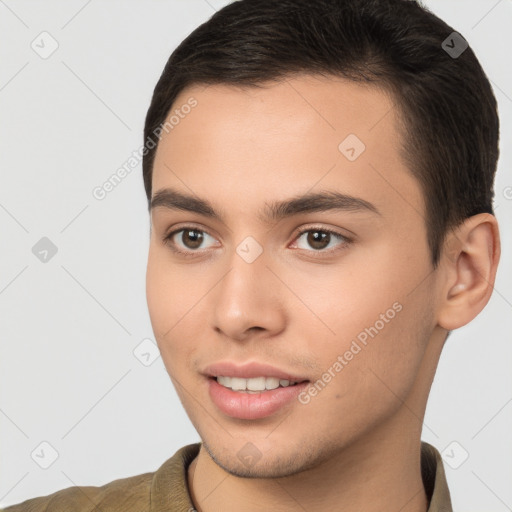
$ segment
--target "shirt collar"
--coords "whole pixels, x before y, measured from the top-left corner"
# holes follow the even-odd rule
[[[444,469],[442,458],[438,450],[434,447],[426,442],[421,442],[421,471],[426,494],[430,504],[426,512],[453,512],[449,490]]]
[[[178,512],[189,511],[195,511],[188,488],[187,481],[188,466],[197,455],[202,443],[194,443],[181,448],[156,471],[151,486],[151,499],[150,512]],[[421,470],[423,482],[429,505],[427,512],[453,512],[448,486],[441,456],[437,449],[426,442],[421,442]]]

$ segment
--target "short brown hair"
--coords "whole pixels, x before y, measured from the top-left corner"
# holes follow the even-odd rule
[[[402,157],[420,184],[426,201],[426,228],[433,266],[439,262],[441,244],[447,231],[468,217],[482,212],[493,213],[494,181],[498,156],[499,122],[496,101],[488,79],[470,46],[459,55],[450,54],[445,45],[455,47],[453,29],[415,0],[240,0],[229,4],[192,32],[172,53],[155,88],[145,121],[144,138],[146,143],[156,129],[163,124],[178,94],[187,86],[198,84],[218,84],[256,86],[300,73],[342,76],[355,81],[372,82],[392,92],[402,122]],[[152,171],[156,148],[154,143],[143,158],[144,184],[149,203],[151,198]],[[459,34],[455,34],[457,44],[466,44]]]

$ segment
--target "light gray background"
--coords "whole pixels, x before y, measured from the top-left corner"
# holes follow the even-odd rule
[[[75,485],[102,485],[115,479],[155,470],[180,447],[200,440],[181,407],[154,343],[145,297],[145,268],[148,246],[149,224],[140,163],[103,201],[93,198],[92,189],[102,184],[141,146],[144,117],[157,80],[170,53],[185,36],[227,2],[210,0],[124,1],[73,0],[57,1],[0,0],[0,173],[0,330],[1,342],[0,373],[0,507]],[[512,0],[473,1],[431,0],[425,4],[465,36],[477,54],[493,84],[501,115],[501,152],[496,187],[496,213],[501,226],[503,253],[494,295],[485,311],[473,322],[452,335],[444,350],[427,409],[423,439],[435,445],[454,467],[461,463],[466,452],[470,455],[456,470],[444,462],[455,510],[497,512],[512,510],[512,390],[511,373],[512,287],[511,262],[512,176],[512,81],[510,49],[512,45]],[[31,251],[40,238],[47,237],[59,248],[57,254],[44,264]],[[33,41],[49,50],[50,39],[38,35],[45,30],[58,42],[59,48],[45,60],[30,47]],[[48,442],[59,456],[46,470],[39,466],[51,462],[52,449],[40,443]],[[156,359],[147,367],[135,356],[134,350],[143,361]]]

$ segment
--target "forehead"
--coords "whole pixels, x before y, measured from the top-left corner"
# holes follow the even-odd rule
[[[275,83],[269,83],[259,87],[237,87],[229,85],[194,85],[183,90],[176,99],[167,119],[174,115],[174,122],[159,142],[153,170],[153,194],[167,185],[203,197],[209,197],[220,206],[230,203],[243,210],[254,204],[254,211],[260,210],[262,199],[280,199],[323,188],[366,199],[378,206],[392,206],[423,211],[423,202],[419,186],[401,158],[401,138],[398,128],[396,108],[390,95],[380,88],[334,77],[297,76]],[[183,108],[189,104],[195,104],[193,108]]]

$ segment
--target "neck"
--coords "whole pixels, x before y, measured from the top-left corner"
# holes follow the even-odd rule
[[[276,512],[290,512],[300,510],[314,510],[319,512],[337,510],[349,511],[364,510],[368,512],[400,511],[405,512],[427,512],[428,504],[422,480],[420,463],[421,451],[420,432],[414,429],[408,432],[402,430],[399,435],[382,437],[383,432],[373,435],[374,439],[366,438],[335,454],[318,466],[290,476],[270,479],[258,478],[241,478],[228,473],[214,462],[202,445],[199,454],[188,468],[188,480],[192,498],[198,512],[220,511],[231,512],[242,510],[252,512],[271,509]]]

